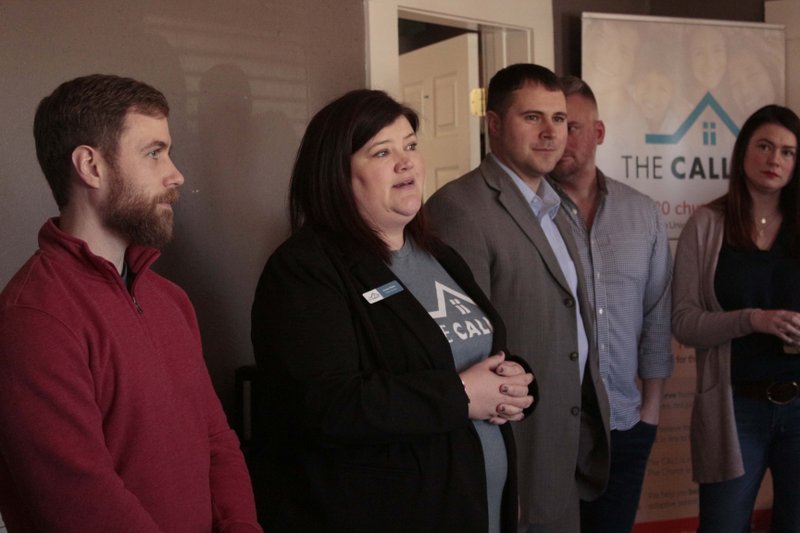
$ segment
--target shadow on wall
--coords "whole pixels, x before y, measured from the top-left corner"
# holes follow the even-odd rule
[[[270,110],[255,112],[250,80],[240,66],[220,62],[200,75],[197,102],[195,146],[190,150],[197,158],[185,163],[186,182],[177,211],[175,239],[159,262],[159,269],[168,277],[186,288],[197,310],[207,363],[219,390],[232,391],[235,367],[252,360],[252,350],[249,337],[250,307],[258,278],[267,256],[287,235],[286,199],[290,169],[299,140],[285,114]]]

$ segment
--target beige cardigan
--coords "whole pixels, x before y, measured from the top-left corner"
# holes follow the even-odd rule
[[[723,311],[715,295],[714,281],[717,262],[723,239],[724,229],[722,212],[703,206],[695,212],[682,231],[677,248],[672,288],[673,298],[672,323],[673,334],[680,343],[696,348],[697,381],[691,421],[691,443],[693,478],[698,483],[720,482],[742,476],[744,472],[734,416],[730,370],[730,340],[754,332],[749,318],[754,309],[745,309],[727,312]]]

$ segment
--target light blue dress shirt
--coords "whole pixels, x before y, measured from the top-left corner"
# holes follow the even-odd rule
[[[671,347],[671,284],[672,265],[665,223],[652,199],[624,184],[606,177],[597,169],[599,204],[591,228],[587,227],[577,207],[563,190],[555,186],[562,199],[565,212],[572,225],[580,262],[585,275],[589,304],[595,319],[596,337],[598,345],[600,374],[609,396],[611,430],[628,430],[640,420],[641,394],[636,379],[656,379],[670,377],[674,365]]]

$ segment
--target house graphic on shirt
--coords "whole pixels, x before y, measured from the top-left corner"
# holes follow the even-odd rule
[[[716,116],[716,120],[707,118],[702,121],[703,135],[703,144],[707,146],[716,146],[719,122],[730,131],[734,138],[738,136],[739,128],[721,105],[717,101],[710,92],[707,92],[673,134],[645,133],[645,143],[652,145],[669,145],[678,144],[700,118],[706,110],[712,111]]]
[[[430,316],[435,319],[448,317],[447,310],[448,305],[453,306],[455,311],[463,315],[471,314],[471,310],[462,303],[465,302],[475,305],[475,303],[471,298],[436,281],[435,283],[436,299],[436,310],[430,312]]]

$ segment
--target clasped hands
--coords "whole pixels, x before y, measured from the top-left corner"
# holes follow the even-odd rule
[[[780,338],[785,344],[794,345],[800,345],[800,313],[794,311],[784,310],[773,310],[755,309],[750,316],[751,324],[756,332],[764,333],[774,335]]]
[[[486,420],[490,423],[500,425],[510,421],[518,421],[524,418],[523,411],[532,405],[534,399],[528,392],[528,386],[535,378],[518,363],[505,360],[505,354],[501,351],[462,371],[459,375],[464,385],[469,401],[469,418],[475,420]]]

